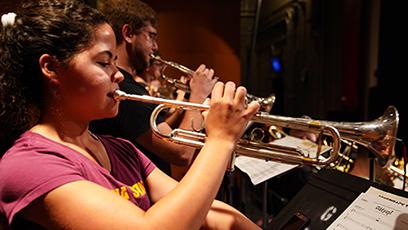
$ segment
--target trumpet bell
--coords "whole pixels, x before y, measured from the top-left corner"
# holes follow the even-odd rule
[[[327,122],[337,128],[340,133],[342,138],[353,141],[364,146],[374,153],[380,166],[386,167],[392,163],[395,157],[395,148],[397,137],[397,133],[399,121],[399,115],[397,109],[393,106],[389,106],[385,111],[383,115],[374,120],[366,122]]]
[[[353,141],[365,147],[373,153],[374,153],[378,162],[381,167],[386,167],[392,162],[395,157],[395,148],[397,137],[396,137],[398,128],[399,116],[397,109],[393,106],[389,106],[381,117],[371,121],[363,122],[342,122],[318,120],[313,120],[309,118],[296,118],[296,119],[262,113],[254,118],[255,122],[263,123],[269,125],[276,125],[287,128],[294,129],[299,129],[307,131],[313,131],[313,126],[330,126],[336,128],[338,131],[342,140],[346,140]]]
[[[276,99],[276,95],[272,94],[267,97],[258,97],[251,94],[247,94],[246,97],[248,103],[254,101],[258,102],[260,105],[260,110],[264,112],[270,112],[273,106]]]

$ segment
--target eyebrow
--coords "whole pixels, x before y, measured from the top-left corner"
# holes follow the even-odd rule
[[[103,54],[101,55],[106,54],[110,57],[108,58],[112,58],[113,56],[112,52],[108,51],[110,50],[104,50],[106,51],[102,51],[97,54],[99,55]],[[116,56],[114,57],[116,58],[118,57]]]
[[[109,56],[109,58],[113,59],[115,62],[118,58],[117,54],[116,56],[113,56],[112,52],[108,51],[110,50],[104,50],[106,51],[102,51],[97,54],[98,55],[103,55],[105,54]]]

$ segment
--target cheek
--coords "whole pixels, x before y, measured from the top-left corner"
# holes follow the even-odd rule
[[[87,92],[87,88],[83,86],[79,86],[78,88],[78,92],[82,94],[83,93]]]
[[[71,79],[67,80],[64,85],[64,87],[72,97],[82,97],[89,94],[94,94],[94,96],[97,96],[106,86],[103,85],[108,85],[107,83],[109,80],[106,74],[96,73],[98,72],[93,72],[93,74],[86,74],[84,73],[81,75],[78,73],[74,76],[71,75]]]

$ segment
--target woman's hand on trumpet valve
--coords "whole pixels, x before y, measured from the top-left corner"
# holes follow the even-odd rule
[[[201,64],[194,73],[191,77],[191,79],[189,83],[191,93],[190,96],[190,102],[201,103],[209,96],[216,82],[218,81],[218,77],[214,77],[214,70],[210,68],[208,68],[203,64]]]
[[[208,138],[209,139],[215,139],[235,142],[240,139],[248,123],[251,119],[258,111],[260,107],[259,103],[254,101],[249,104],[246,104],[246,88],[241,86],[237,88],[233,82],[227,82],[225,85],[221,82],[217,82],[214,87],[211,94],[211,99],[205,101],[205,103],[210,105],[210,110],[203,112],[205,128]]]

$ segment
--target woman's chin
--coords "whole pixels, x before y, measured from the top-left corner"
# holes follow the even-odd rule
[[[116,108],[106,113],[102,114],[101,115],[98,119],[99,121],[99,119],[112,118],[118,115],[119,110],[117,109],[119,108]]]
[[[116,109],[113,111],[112,112],[109,116],[109,118],[116,117],[118,115],[119,111],[119,109]]]

